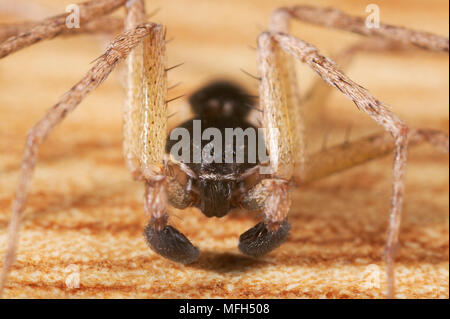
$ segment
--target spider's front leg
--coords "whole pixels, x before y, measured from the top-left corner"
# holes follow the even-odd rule
[[[347,77],[344,73],[337,69],[335,62],[319,54],[318,50],[310,44],[289,35],[289,22],[291,18],[328,27],[340,29],[368,36],[376,36],[383,40],[377,44],[369,43],[354,46],[338,58],[344,62],[348,62],[356,51],[407,48],[411,45],[426,50],[445,52],[449,52],[449,42],[447,38],[428,33],[390,25],[380,24],[380,28],[366,28],[364,18],[350,16],[334,8],[317,8],[309,6],[296,6],[291,8],[280,8],[273,13],[271,21],[270,32],[261,34],[259,38],[259,44],[266,43],[266,47],[262,49],[268,51],[281,48],[286,53],[308,65],[319,75],[323,81],[342,92],[345,96],[354,102],[358,108],[366,113],[389,133],[394,140],[394,146],[382,135],[358,141],[350,145],[343,145],[333,149],[334,153],[326,152],[319,152],[315,157],[305,160],[306,164],[296,168],[296,179],[297,185],[303,183],[326,176],[332,173],[385,154],[390,150],[394,149],[394,161],[391,206],[386,249],[387,279],[388,286],[387,297],[393,297],[395,289],[394,270],[394,262],[398,243],[404,188],[404,179],[407,156],[408,142],[428,142],[448,154],[448,134],[431,130],[412,130],[383,103],[371,96],[369,92]],[[310,100],[307,104],[315,106],[322,104],[328,93],[319,86],[319,96]]]
[[[260,169],[269,169],[269,173],[269,177],[264,179],[245,194],[241,200],[241,206],[250,210],[261,210],[264,215],[264,222],[258,224],[240,236],[239,248],[243,253],[254,256],[259,256],[269,252],[283,243],[287,237],[290,227],[287,218],[290,206],[290,200],[288,190],[288,185],[293,175],[294,164],[303,165],[303,144],[301,122],[302,118],[298,110],[298,95],[295,87],[292,82],[295,78],[290,69],[284,53],[274,47],[272,43],[267,42],[262,45],[258,44],[258,62],[261,79],[259,90],[262,113],[262,122],[265,135],[266,148],[269,156],[269,165]]]
[[[191,263],[199,257],[199,251],[183,234],[168,224],[168,192],[171,198],[178,198],[178,206],[188,206],[190,202],[189,193],[183,190],[172,176],[166,176],[165,148],[167,129],[167,105],[166,100],[167,84],[165,56],[165,33],[163,28],[159,28],[143,41],[131,54],[128,59],[127,100],[124,113],[124,155],[129,169],[134,177],[145,181],[145,192],[144,205],[146,213],[151,217],[144,234],[151,249],[164,257],[174,261],[186,264]],[[144,2],[136,0],[128,8],[126,27],[133,28],[145,20]],[[177,197],[171,194],[175,192],[182,194]]]
[[[377,100],[365,89],[350,79],[338,69],[333,61],[319,54],[318,50],[312,45],[290,35],[281,33],[262,33],[259,38],[259,50],[271,52],[275,46],[280,48],[309,66],[321,76],[323,80],[340,91],[348,98],[356,104],[358,108],[366,113],[386,130],[394,139],[394,159],[392,191],[390,216],[386,249],[386,254],[388,285],[388,297],[394,296],[394,262],[398,240],[404,189],[404,180],[409,132],[408,126],[392,112],[388,108],[385,104]]]
[[[5,286],[7,277],[15,258],[17,248],[19,239],[19,233],[22,215],[25,208],[29,192],[32,176],[35,166],[40,145],[52,131],[68,114],[74,110],[83,99],[87,95],[105,80],[117,64],[129,54],[132,49],[146,37],[155,30],[160,29],[160,26],[154,24],[148,23],[129,30],[116,38],[110,45],[105,53],[97,59],[95,64],[84,77],[67,92],[44,116],[28,133],[26,147],[21,166],[19,180],[15,197],[12,204],[8,238],[2,270],[0,278],[0,297]]]

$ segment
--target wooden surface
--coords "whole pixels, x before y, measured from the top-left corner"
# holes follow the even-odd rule
[[[263,258],[253,259],[241,255],[237,249],[238,236],[259,221],[258,213],[235,212],[222,219],[207,219],[196,208],[173,212],[171,221],[203,251],[199,261],[189,267],[173,264],[150,251],[141,235],[147,220],[142,206],[143,186],[131,179],[125,167],[121,147],[121,111],[124,99],[123,80],[124,68],[119,68],[58,127],[41,149],[22,229],[19,254],[10,277],[5,297],[48,298],[112,297],[117,298],[211,297],[326,298],[383,298],[385,288],[382,256],[388,217],[392,156],[353,169],[292,192],[293,203],[290,215],[292,230],[289,240],[280,248]],[[266,27],[270,11],[278,6],[300,3],[296,1],[221,1],[180,0],[176,1],[147,1],[147,10],[162,9],[152,20],[168,25],[168,38],[175,37],[168,47],[168,65],[186,64],[168,74],[170,83],[183,82],[169,97],[188,94],[210,79],[223,77],[235,80],[256,94],[256,81],[240,72],[240,67],[256,75],[256,54],[248,45],[254,46],[257,34]],[[110,37],[97,35],[58,39],[44,42],[0,60],[0,252],[3,257],[10,206],[16,184],[27,131],[62,94],[84,75],[93,60],[103,52]],[[449,298],[449,220],[448,157],[424,145],[410,151],[406,183],[406,194],[397,271],[398,297],[415,298]],[[437,128],[448,132],[449,106],[448,55],[423,52],[359,55],[347,72],[351,78],[370,90],[376,97],[392,106],[393,110],[411,126]],[[346,128],[352,126],[350,139],[380,131],[379,127],[336,91],[324,106],[316,106],[324,111],[310,125],[312,149],[319,147],[326,135],[329,145],[343,142]],[[378,1],[382,21],[448,36],[448,1],[443,1]],[[326,56],[358,40],[358,36],[295,22],[293,33],[319,47]],[[3,3],[0,7],[0,22],[11,22],[64,12],[65,6],[73,1],[32,1],[39,9],[27,10],[26,1],[16,1],[15,11]],[[336,6],[350,14],[365,15],[365,7],[370,1],[301,1],[308,4]],[[317,76],[303,66],[298,65],[303,94]],[[186,118],[189,114],[185,100],[170,104],[170,109],[178,111],[171,124]],[[79,269],[80,288],[69,289],[65,283]]]

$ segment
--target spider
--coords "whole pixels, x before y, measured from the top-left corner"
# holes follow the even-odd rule
[[[427,50],[448,52],[448,39],[428,33],[382,24],[377,28],[367,28],[362,18],[349,16],[336,9],[301,6],[275,9],[272,14],[268,30],[257,37],[257,48],[259,72],[259,106],[255,104],[251,96],[239,87],[227,82],[212,83],[192,94],[189,100],[196,116],[177,127],[192,132],[195,119],[205,124],[202,132],[209,128],[218,128],[221,132],[228,128],[256,128],[246,118],[253,107],[261,112],[262,120],[259,126],[265,129],[263,148],[269,159],[268,164],[260,162],[224,163],[185,163],[175,160],[170,151],[174,143],[167,135],[167,87],[165,57],[165,28],[161,25],[146,22],[143,0],[99,0],[80,4],[82,29],[68,31],[65,26],[66,14],[56,16],[35,24],[20,25],[5,29],[0,47],[0,58],[39,41],[68,33],[95,32],[101,24],[111,31],[121,26],[121,22],[106,15],[122,5],[126,5],[125,32],[116,38],[83,79],[64,95],[29,132],[16,195],[13,201],[9,235],[0,284],[0,292],[4,289],[8,272],[13,264],[18,243],[20,220],[25,206],[39,146],[57,124],[61,122],[83,99],[105,79],[118,63],[126,59],[128,67],[127,98],[124,115],[124,153],[126,163],[133,177],[145,184],[144,209],[151,218],[144,234],[150,248],[164,257],[187,265],[198,259],[199,251],[184,235],[168,223],[169,204],[181,209],[196,205],[208,217],[222,217],[235,207],[262,211],[264,220],[240,236],[239,249],[245,254],[256,257],[266,254],[281,245],[289,233],[288,211],[290,207],[289,188],[316,180],[394,151],[392,194],[386,249],[388,297],[394,297],[394,264],[399,232],[404,186],[407,146],[427,142],[448,154],[448,134],[430,129],[411,129],[384,104],[343,73],[340,68],[355,52],[363,50],[387,50],[414,47]],[[302,112],[300,105],[310,103],[300,100],[293,63],[297,59],[312,68],[326,83],[338,90],[383,127],[386,132],[324,150],[307,156]],[[377,42],[365,42],[351,48],[335,62],[319,53],[318,48],[288,33],[291,18],[379,38]],[[247,144],[243,144],[244,154],[250,153]],[[270,170],[263,173],[257,169],[269,166]],[[204,147],[191,142],[188,148]],[[228,146],[239,147],[233,140]]]

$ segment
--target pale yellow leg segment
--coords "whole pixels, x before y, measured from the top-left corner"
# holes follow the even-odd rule
[[[167,106],[166,102],[167,86],[165,51],[165,33],[162,27],[150,35],[149,39],[143,43],[144,47],[144,68],[146,84],[144,88],[144,99],[141,112],[140,123],[141,130],[139,137],[139,155],[141,171],[146,179],[151,180],[157,175],[163,175],[165,148],[167,133]]]
[[[259,91],[260,91],[260,102],[263,113],[263,127],[265,130],[265,137],[266,145],[269,155],[271,170],[271,175],[276,178],[288,180],[292,177],[294,165],[293,160],[293,152],[291,132],[291,125],[289,119],[289,114],[286,95],[286,82],[285,75],[280,67],[281,63],[280,58],[279,49],[275,41],[271,38],[269,34],[264,33],[258,37],[258,62],[261,79]]]
[[[258,65],[261,78],[260,85],[260,102],[263,115],[262,127],[265,131],[265,142],[270,162],[270,170],[263,173],[271,176],[264,179],[243,197],[242,203],[243,207],[251,207],[262,210],[265,216],[265,225],[271,232],[276,233],[286,220],[289,211],[290,201],[287,191],[287,185],[293,174],[294,168],[293,151],[294,153],[293,139],[291,135],[292,129],[289,118],[288,100],[292,101],[292,87],[289,87],[290,76],[286,70],[286,56],[268,34],[262,34],[258,39]],[[245,253],[250,253],[244,248],[246,244],[250,245],[250,241],[241,241],[240,249]],[[283,236],[288,236],[286,231]]]
[[[127,83],[126,99],[123,114],[123,146],[125,162],[134,179],[140,179],[142,176],[140,171],[139,154],[139,141],[141,116],[142,102],[144,99],[144,86],[147,86],[144,69],[144,46],[141,42],[130,54],[126,60],[127,68]],[[131,29],[145,21],[145,9],[143,0],[135,0],[131,5],[126,5],[127,13],[125,20],[125,30]]]
[[[293,57],[279,49],[275,49],[273,53],[276,57],[274,60],[278,69],[280,85],[283,88],[286,102],[287,110],[289,118],[291,131],[292,159],[296,172],[301,172],[305,169],[305,165],[307,160],[306,155],[306,144],[303,106],[300,100],[299,88],[297,78],[295,67],[295,60]],[[275,32],[288,33],[290,28],[290,17],[289,13],[283,10],[276,10],[271,15],[269,28],[270,32]]]
[[[167,128],[167,114],[166,95],[167,89],[164,30],[162,25],[154,28],[149,36],[133,51],[128,60],[127,99],[124,114],[124,152],[127,164],[134,177],[141,177],[147,180],[157,180],[163,178],[164,156]],[[140,0],[135,0],[128,9],[126,25],[131,28],[145,18],[144,3]]]
[[[395,145],[391,135],[387,133],[380,133],[378,134],[362,138],[352,142],[334,146],[310,155],[310,164],[307,171],[304,174],[295,176],[296,185],[303,185],[326,177],[338,172],[346,170],[374,159],[376,159],[393,153]],[[439,131],[426,129],[419,130],[411,130],[408,137],[409,146],[419,145],[425,142],[430,144],[440,151],[448,154],[449,150],[449,139],[448,134]]]

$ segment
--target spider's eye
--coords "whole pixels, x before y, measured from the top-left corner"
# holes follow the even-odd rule
[[[207,104],[209,108],[211,108],[215,110],[219,108],[220,104],[218,99],[209,99],[206,104]]]

